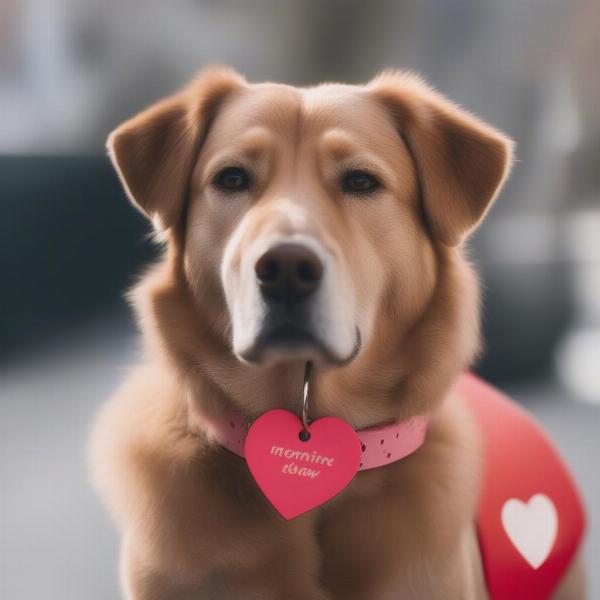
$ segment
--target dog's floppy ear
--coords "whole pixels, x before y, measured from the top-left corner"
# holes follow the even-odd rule
[[[381,74],[368,84],[367,90],[391,112],[396,126],[413,156],[419,179],[424,211],[434,238],[449,246],[458,245],[483,218],[507,176],[512,160],[512,141],[503,134],[460,108],[430,88],[418,77],[412,74],[389,71]]]
[[[110,134],[107,143],[109,155],[127,193],[132,203],[148,216],[159,230],[170,228],[178,222],[187,192],[190,176],[199,147],[218,106],[230,93],[244,85],[244,79],[232,70],[225,67],[212,67],[203,71],[186,87],[178,93],[155,104],[122,124]]]

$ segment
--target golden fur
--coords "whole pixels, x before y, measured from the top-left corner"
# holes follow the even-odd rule
[[[441,97],[413,75],[387,71],[363,87],[329,84],[307,90],[276,84],[251,85],[229,69],[215,68],[202,72],[188,87],[121,125],[109,138],[109,151],[131,200],[151,219],[166,247],[162,260],[146,274],[131,295],[145,341],[146,358],[99,414],[92,440],[93,477],[123,535],[121,574],[126,597],[131,600],[220,599],[353,599],[478,600],[486,598],[474,526],[479,474],[477,433],[459,397],[447,397],[454,378],[472,362],[479,345],[478,286],[471,268],[463,256],[462,241],[484,216],[506,176],[511,162],[511,143],[505,136]],[[305,227],[339,258],[354,284],[357,302],[368,326],[362,349],[350,364],[316,371],[311,393],[312,417],[334,413],[358,428],[428,412],[432,420],[425,445],[413,456],[379,469],[359,473],[347,489],[327,504],[288,523],[279,517],[262,496],[241,460],[214,442],[204,424],[232,404],[251,418],[275,406],[298,410],[303,368],[301,361],[249,367],[231,352],[230,319],[219,276],[225,245],[233,235],[239,236],[234,266],[251,240],[270,231],[284,232],[295,227],[288,215],[299,202],[314,216]],[[233,156],[252,165],[260,183],[253,198],[227,202],[210,191],[211,174]],[[342,199],[334,187],[337,165],[351,163],[358,154],[378,171],[385,187],[376,199]],[[557,598],[582,599],[582,580],[576,566]]]

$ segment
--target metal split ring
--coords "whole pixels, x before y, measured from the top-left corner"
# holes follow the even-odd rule
[[[303,395],[302,410],[301,415],[303,427],[303,432],[301,432],[301,438],[305,441],[309,439],[310,435],[308,428],[310,420],[308,414],[309,389],[311,370],[312,372],[312,364],[309,360],[305,365],[304,374]]]

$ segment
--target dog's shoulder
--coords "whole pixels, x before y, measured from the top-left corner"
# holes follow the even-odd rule
[[[154,480],[160,478],[160,468],[170,469],[174,463],[184,463],[197,452],[201,441],[189,433],[182,388],[169,370],[156,365],[147,365],[134,368],[116,392],[101,408],[94,423],[90,440],[89,453],[93,483],[98,488],[117,520],[126,519],[143,504],[143,496],[154,486]]]

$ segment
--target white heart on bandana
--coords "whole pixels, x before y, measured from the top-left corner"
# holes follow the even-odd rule
[[[544,494],[535,494],[527,503],[514,498],[506,501],[501,512],[501,519],[505,531],[515,548],[534,570],[542,566],[550,554],[554,546],[558,531],[558,513],[552,500]]]

